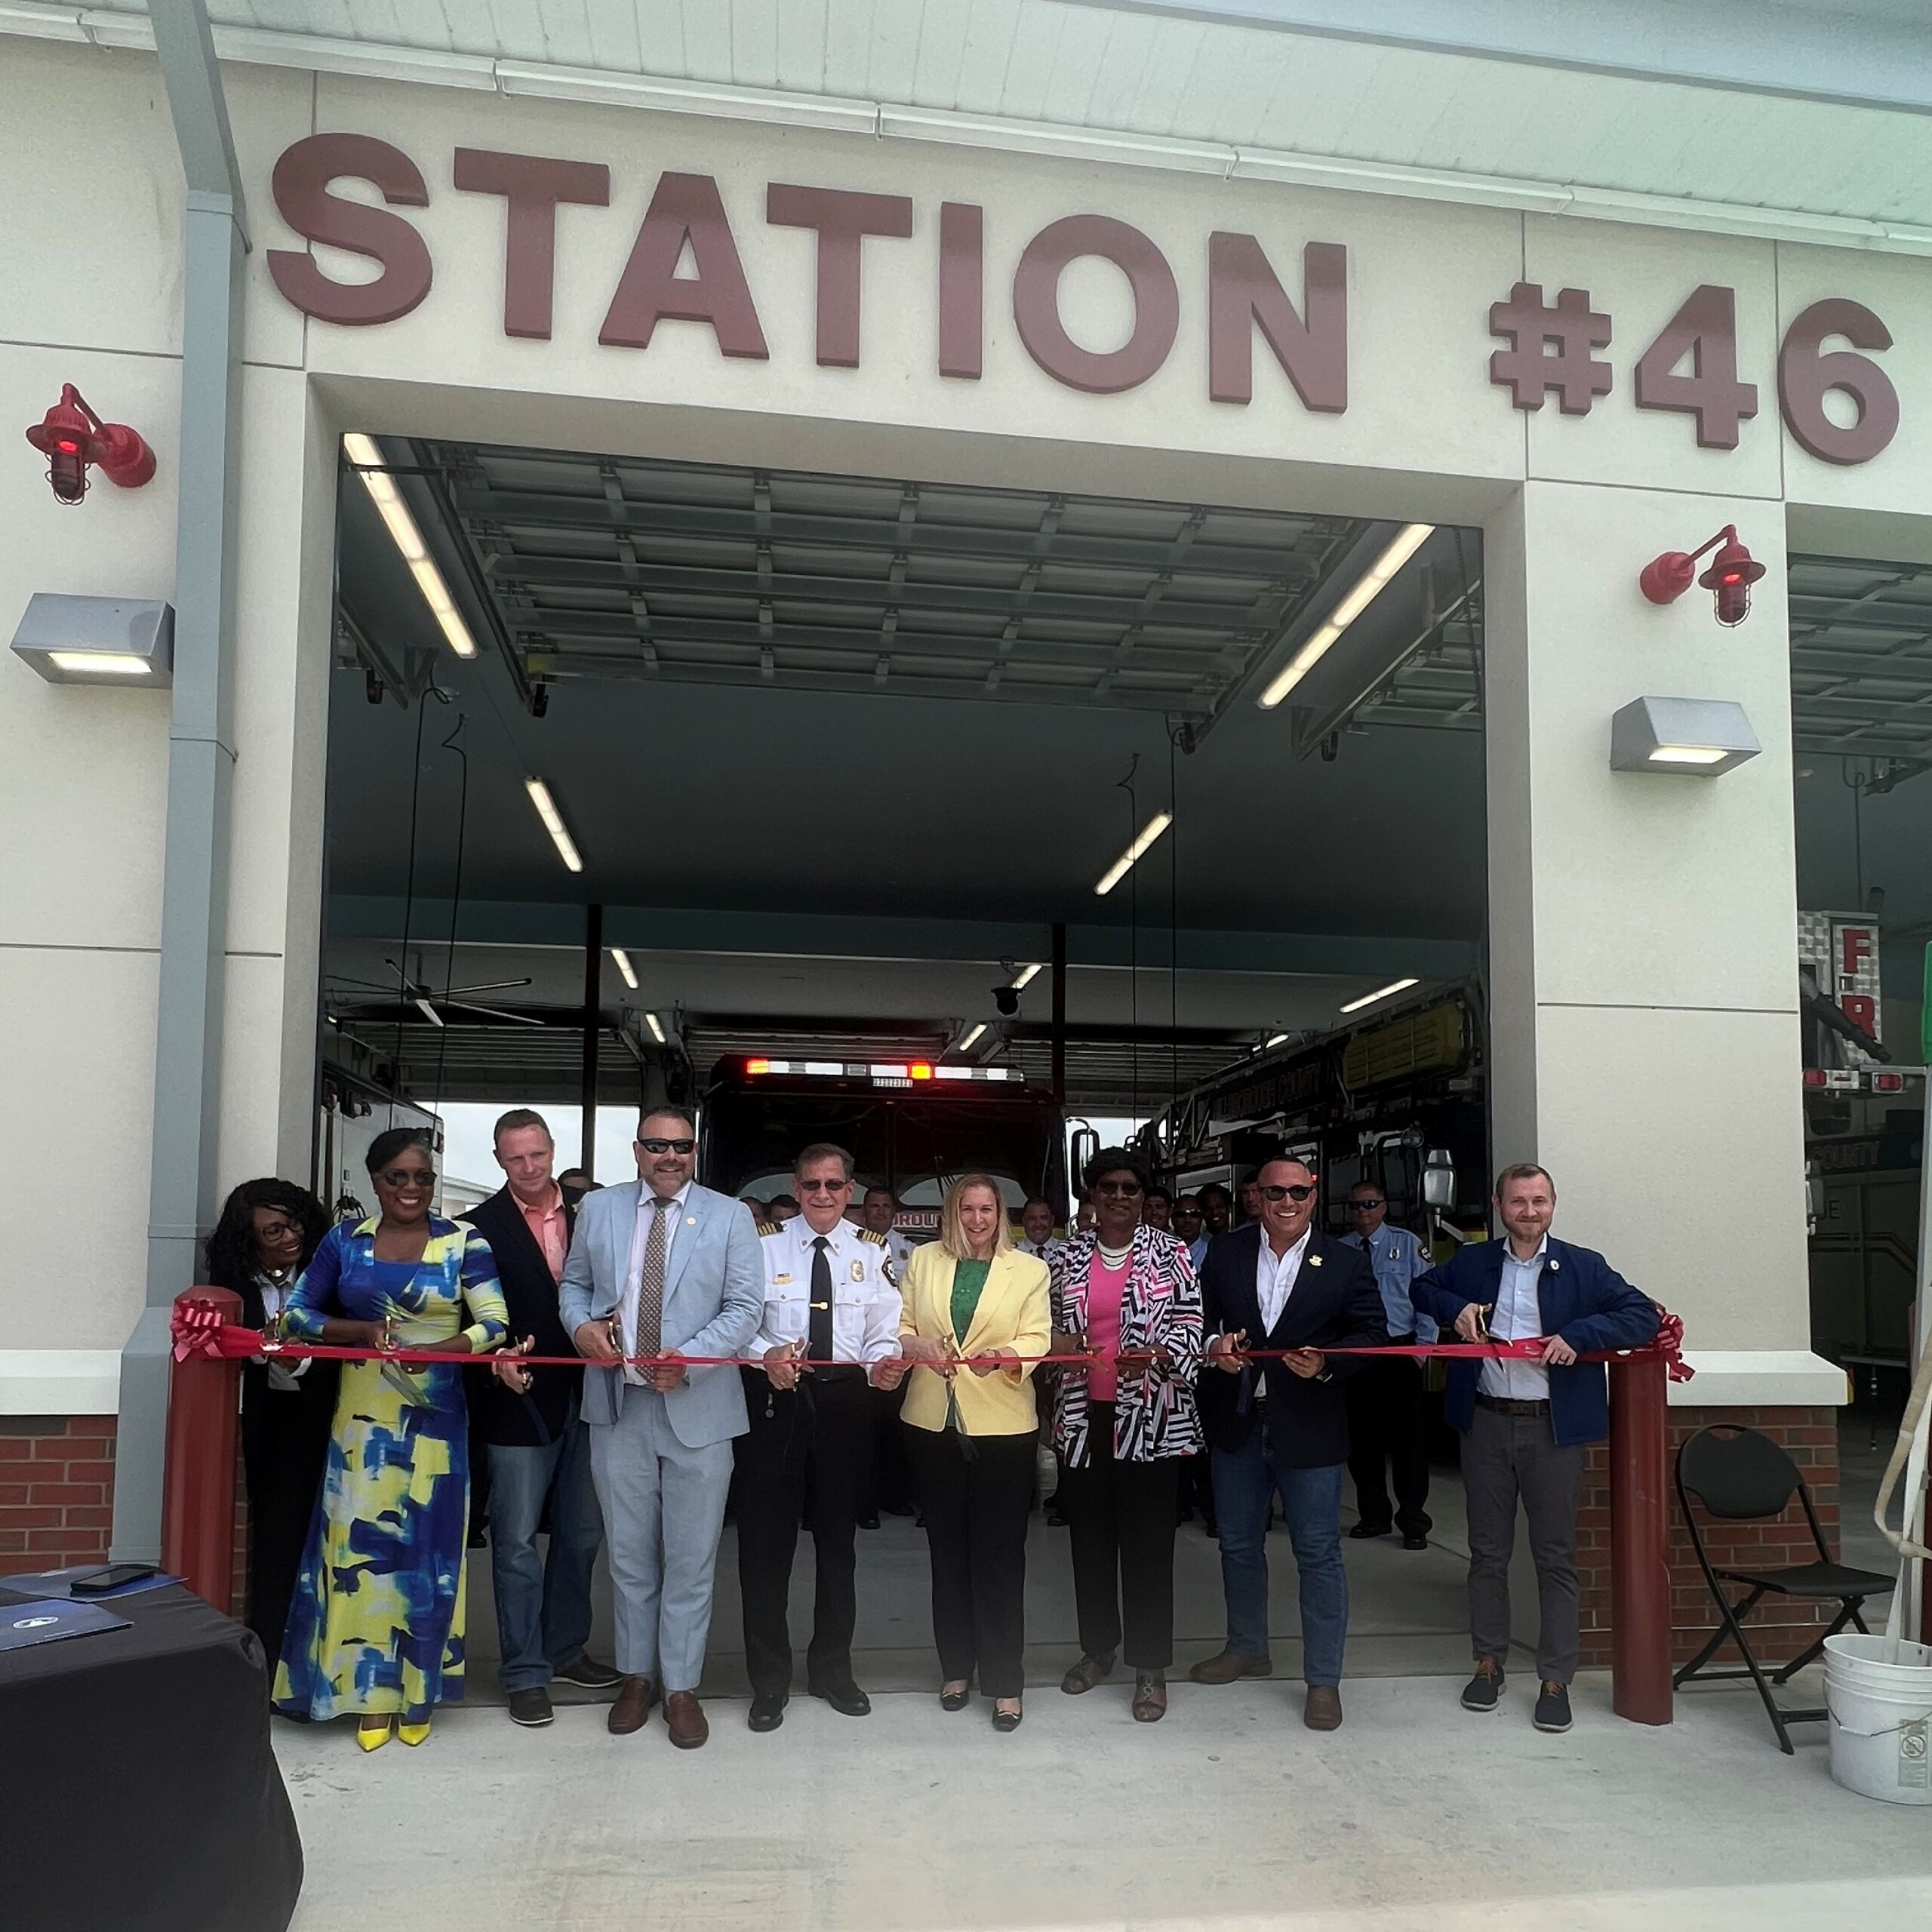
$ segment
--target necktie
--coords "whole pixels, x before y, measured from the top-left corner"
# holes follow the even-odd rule
[[[834,1359],[834,1340],[832,1276],[826,1236],[818,1235],[813,1241],[814,1252],[811,1279],[811,1293],[807,1355],[813,1361],[829,1361]]]
[[[635,1351],[639,1356],[652,1357],[661,1352],[663,1304],[667,1242],[665,1214],[676,1204],[673,1200],[653,1196],[656,1213],[648,1235],[641,1270],[635,1327]]]

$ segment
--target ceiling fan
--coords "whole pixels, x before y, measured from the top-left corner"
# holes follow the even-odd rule
[[[425,980],[410,976],[397,961],[386,958],[383,963],[397,975],[397,988],[339,975],[332,976],[337,984],[365,988],[372,992],[388,993],[395,989],[403,1001],[414,1006],[429,1022],[439,1028],[446,1026],[445,1013],[474,1014],[511,1023],[540,1028],[544,1022],[524,1014],[475,1002],[466,995],[528,987],[534,983],[530,976],[454,987],[440,997]]]

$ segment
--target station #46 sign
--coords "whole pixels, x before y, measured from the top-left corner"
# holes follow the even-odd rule
[[[1182,300],[1173,264],[1149,234],[1112,214],[1081,212],[1047,223],[1020,251],[1009,291],[1015,330],[1027,354],[1054,381],[1088,393],[1117,394],[1143,384],[1167,363],[1178,336]],[[306,250],[270,249],[266,263],[277,289],[305,315],[344,327],[380,326],[409,314],[430,294],[435,264],[424,232],[398,209],[428,208],[431,192],[417,163],[393,143],[358,133],[320,133],[295,142],[277,158],[271,185],[280,217],[307,242],[351,252],[377,264],[373,279],[338,281]],[[867,245],[888,248],[936,220],[937,371],[943,378],[977,381],[983,374],[986,266],[982,206],[949,199],[920,211],[910,196],[774,181],[765,186],[764,223],[816,236],[815,360],[820,366],[857,368],[863,358],[861,257]],[[1300,292],[1292,295],[1255,235],[1217,229],[1206,247],[1207,392],[1213,403],[1250,404],[1257,334],[1309,412],[1346,414],[1350,377],[1348,249],[1343,243],[1314,240],[1302,248]],[[609,348],[645,350],[664,320],[707,326],[725,357],[769,359],[759,309],[715,177],[666,170],[660,174],[608,302],[597,340]],[[1897,390],[1873,355],[1894,340],[1885,321],[1862,303],[1835,297],[1810,303],[1785,330],[1774,368],[1780,415],[1796,442],[1826,463],[1855,466],[1883,452],[1900,427]],[[457,147],[450,176],[457,192],[500,199],[506,222],[502,328],[511,337],[551,338],[558,208],[611,205],[612,171],[600,162]],[[1488,310],[1489,377],[1519,410],[1538,411],[1552,394],[1562,414],[1584,416],[1614,388],[1613,318],[1583,290],[1519,281]],[[1739,372],[1734,289],[1707,283],[1694,288],[1630,369],[1635,408],[1684,414],[1702,447],[1731,450],[1759,407],[1758,384]],[[1060,309],[1061,275],[1073,261],[1091,256],[1113,263],[1132,292],[1134,322],[1124,343],[1097,350],[1077,341]],[[331,192],[345,179],[370,183],[383,198],[380,208]],[[1855,421],[1835,422],[1824,406],[1833,391],[1848,399]],[[1472,317],[1471,354],[1484,350]]]

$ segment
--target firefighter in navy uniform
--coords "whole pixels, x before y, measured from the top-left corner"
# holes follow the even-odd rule
[[[885,1239],[844,1219],[852,1190],[852,1158],[837,1146],[817,1144],[799,1154],[794,1174],[802,1213],[785,1224],[760,1224],[765,1277],[764,1317],[752,1352],[763,1355],[764,1367],[744,1370],[749,1429],[737,1442],[738,1561],[752,1702],[748,1724],[757,1733],[778,1728],[792,1686],[792,1654],[787,1614],[792,1567],[801,1524],[811,1529],[816,1551],[815,1622],[808,1654],[807,1689],[846,1715],[868,1715],[870,1700],[854,1680],[851,1654],[856,1616],[854,1534],[869,1480],[875,1414],[872,1372],[877,1363],[898,1357],[900,1297],[890,1273]]]

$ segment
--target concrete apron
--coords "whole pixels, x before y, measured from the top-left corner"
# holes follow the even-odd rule
[[[1495,1715],[1465,1714],[1442,1678],[1366,1678],[1344,1685],[1345,1727],[1319,1737],[1300,1726],[1298,1684],[1178,1685],[1163,1724],[1134,1726],[1117,1684],[1077,1699],[1035,1690],[1017,1734],[993,1734],[983,1703],[949,1715],[931,1694],[884,1696],[862,1721],[800,1697],[774,1736],[749,1734],[740,1701],[714,1700],[711,1743],[694,1754],[669,1748],[660,1715],[634,1737],[611,1738],[598,1709],[566,1709],[547,1730],[518,1730],[493,1709],[443,1711],[427,1745],[359,1755],[346,1725],[275,1729],[307,1853],[308,1880],[293,1932],[361,1932],[380,1900],[420,1932],[635,1927],[863,1927],[868,1932],[951,1932],[951,1928],[1321,1928],[1321,1932],[1546,1932],[1552,1926],[1607,1932],[1807,1932],[1836,1921],[1869,1932],[1919,1932],[1932,1918],[1932,1840],[1921,1813],[1860,1800],[1829,1782],[1821,1728],[1788,1761],[1773,1748],[1755,1699],[1724,1690],[1683,1697],[1675,1727],[1648,1730],[1613,1718],[1604,1677],[1579,1680],[1575,1730],[1551,1738],[1531,1728],[1528,1685],[1515,1681]]]

